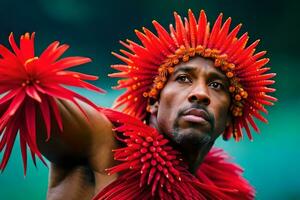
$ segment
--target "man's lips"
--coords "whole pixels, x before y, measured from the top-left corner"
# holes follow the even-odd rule
[[[189,109],[184,112],[183,113],[182,118],[186,121],[192,122],[195,123],[199,123],[208,122],[210,121],[208,113],[202,109],[191,108]]]

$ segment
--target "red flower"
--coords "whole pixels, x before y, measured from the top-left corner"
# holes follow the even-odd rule
[[[83,111],[77,101],[80,100],[96,108],[95,104],[86,98],[64,87],[64,85],[84,88],[99,92],[104,92],[104,91],[82,80],[96,80],[98,77],[75,72],[64,70],[72,67],[90,62],[91,58],[81,57],[66,57],[58,60],[61,55],[70,47],[66,44],[61,45],[56,41],[49,45],[39,57],[35,57],[34,50],[34,33],[31,34],[27,33],[21,36],[20,41],[20,47],[17,46],[12,33],[9,37],[9,42],[13,50],[12,52],[2,45],[0,45],[0,92],[1,96],[0,101],[0,125],[1,137],[0,148],[1,152],[5,148],[1,164],[0,165],[0,170],[4,170],[10,156],[17,133],[19,133],[25,175],[26,173],[27,157],[26,150],[27,145],[30,149],[34,163],[36,154],[44,163],[42,156],[37,147],[36,140],[36,113],[39,109],[43,117],[47,132],[47,141],[50,137],[51,121],[51,115],[53,115],[60,129],[63,129],[60,115],[57,104],[56,99],[67,100],[72,102]]]

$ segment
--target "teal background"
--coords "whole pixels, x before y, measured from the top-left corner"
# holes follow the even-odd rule
[[[214,21],[219,13],[223,12],[226,18],[230,16],[233,18],[233,25],[243,22],[242,32],[248,31],[250,36],[250,42],[261,39],[258,50],[268,49],[268,56],[271,60],[268,65],[272,67],[272,71],[277,73],[275,86],[277,90],[275,95],[279,100],[274,107],[269,108],[269,125],[258,123],[261,130],[261,135],[254,134],[254,142],[250,142],[247,138],[238,143],[233,141],[225,142],[219,139],[216,145],[222,147],[245,169],[245,176],[257,190],[257,199],[288,200],[295,200],[300,199],[300,159],[299,144],[300,135],[298,129],[300,122],[300,111],[299,44],[300,28],[299,3],[295,1],[274,1],[254,0],[250,1],[180,0],[108,1],[84,0],[55,0],[13,1],[0,1],[0,20],[1,24],[0,43],[8,46],[8,34],[13,31],[17,37],[26,32],[36,32],[36,45],[38,54],[52,41],[56,40],[72,45],[66,55],[78,55],[91,57],[94,62],[76,69],[87,73],[97,75],[101,78],[93,83],[109,91],[106,95],[83,91],[79,91],[100,105],[109,107],[119,92],[109,90],[117,81],[107,79],[106,74],[113,72],[108,65],[119,62],[109,52],[119,50],[118,40],[127,38],[136,40],[133,29],[139,29],[143,26],[152,28],[151,22],[154,18],[166,26],[173,21],[173,11],[176,11],[183,16],[187,16],[187,9],[191,8],[196,14],[201,9],[205,9],[210,21]],[[30,199],[34,200],[45,199],[47,187],[48,169],[39,161],[36,169],[29,159],[27,176],[23,177],[23,170],[19,145],[17,140],[6,170],[0,176],[0,200],[9,200]]]

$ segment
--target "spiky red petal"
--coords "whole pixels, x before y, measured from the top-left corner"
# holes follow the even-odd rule
[[[68,45],[59,45],[59,42],[54,42],[46,48],[40,57],[35,57],[34,48],[34,33],[31,34],[27,33],[21,36],[20,43],[18,47],[12,34],[10,34],[9,41],[13,51],[8,50],[5,46],[0,45],[0,53],[1,57],[0,62],[0,109],[1,153],[4,148],[4,152],[0,166],[0,170],[3,171],[8,161],[16,136],[19,131],[24,170],[24,174],[26,173],[27,157],[26,148],[29,147],[34,163],[36,155],[44,162],[41,154],[38,149],[36,142],[36,118],[37,112],[41,112],[46,129],[47,141],[50,137],[51,129],[51,116],[53,115],[61,131],[62,129],[62,123],[57,103],[57,99],[68,100],[74,103],[80,109],[82,109],[77,102],[79,100],[84,102],[97,109],[97,106],[89,100],[78,94],[64,87],[67,86],[75,86],[99,92],[104,92],[103,90],[92,85],[83,80],[95,80],[97,77],[75,72],[65,70],[78,65],[84,64],[92,60],[84,57],[68,57],[58,60],[61,55],[68,49]]]

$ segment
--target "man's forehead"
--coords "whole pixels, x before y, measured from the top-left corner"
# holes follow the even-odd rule
[[[225,74],[223,73],[218,69],[214,66],[214,62],[210,59],[208,59],[200,57],[195,57],[186,62],[181,62],[181,63],[174,66],[174,75],[179,72],[186,72],[195,73],[199,71],[205,72],[205,73],[209,74],[214,73],[212,74],[216,74],[222,78],[226,78]]]

